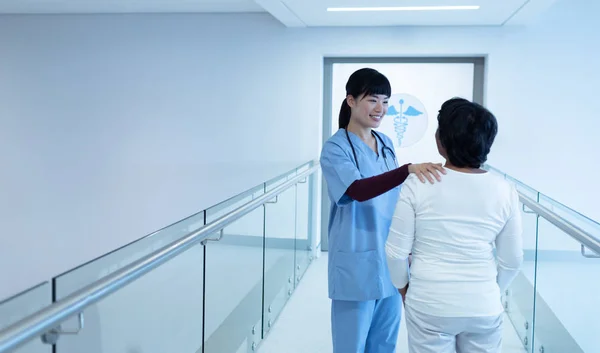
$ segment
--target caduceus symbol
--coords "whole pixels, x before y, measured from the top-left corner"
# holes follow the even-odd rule
[[[424,114],[412,106],[408,106],[408,107],[404,112],[403,107],[405,102],[402,98],[399,102],[400,107],[400,111],[396,110],[395,106],[390,106],[388,109],[387,115],[393,116],[394,126],[398,143],[401,147],[404,136],[407,129],[409,121],[408,117],[414,117]]]

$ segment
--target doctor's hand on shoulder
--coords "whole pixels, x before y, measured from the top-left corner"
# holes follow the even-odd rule
[[[432,184],[434,183],[433,176],[437,181],[441,181],[440,173],[447,174],[441,163],[422,163],[420,164],[410,164],[408,167],[409,173],[416,174],[419,179],[422,183],[425,183],[426,179]]]

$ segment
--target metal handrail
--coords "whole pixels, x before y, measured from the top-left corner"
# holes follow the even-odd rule
[[[542,205],[538,202],[527,196],[518,190],[520,200],[525,206],[538,215],[548,221],[571,237],[582,245],[588,248],[600,256],[600,239],[599,239],[560,216],[548,208]]]
[[[318,170],[320,165],[316,163],[312,167],[270,191],[210,223],[188,234],[182,238],[106,276],[39,311],[0,331],[0,353],[7,353],[55,328],[62,322],[73,316],[81,313],[87,307],[101,300],[134,281],[195,245],[199,244],[213,234],[267,202]]]
[[[600,239],[565,219],[550,209],[544,206],[537,201],[531,198],[518,189],[519,198],[523,205],[530,209],[532,212],[523,211],[530,213],[534,213],[551,223],[581,244],[581,252],[584,257],[592,258],[596,258],[600,257]],[[487,164],[483,168],[508,177],[507,175],[498,169]],[[587,255],[584,248],[588,248],[597,255]],[[529,186],[525,185],[526,187],[530,188]]]

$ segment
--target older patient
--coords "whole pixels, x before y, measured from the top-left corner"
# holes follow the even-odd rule
[[[406,317],[410,353],[478,352],[497,353],[501,351],[503,313],[501,294],[509,285],[516,275],[522,262],[522,227],[517,192],[512,184],[480,168],[486,159],[497,133],[497,122],[493,114],[480,105],[455,97],[444,103],[439,111],[436,138],[439,152],[446,160],[447,175],[442,183],[424,184],[411,175],[404,184],[395,211],[386,247],[387,260],[394,285],[405,295]],[[412,264],[409,272],[407,258],[412,251]]]

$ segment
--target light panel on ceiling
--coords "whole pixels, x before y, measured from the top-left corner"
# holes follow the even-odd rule
[[[327,8],[327,11],[332,12],[349,12],[372,11],[440,11],[473,10],[478,10],[481,6],[403,6],[401,7],[333,7]]]

